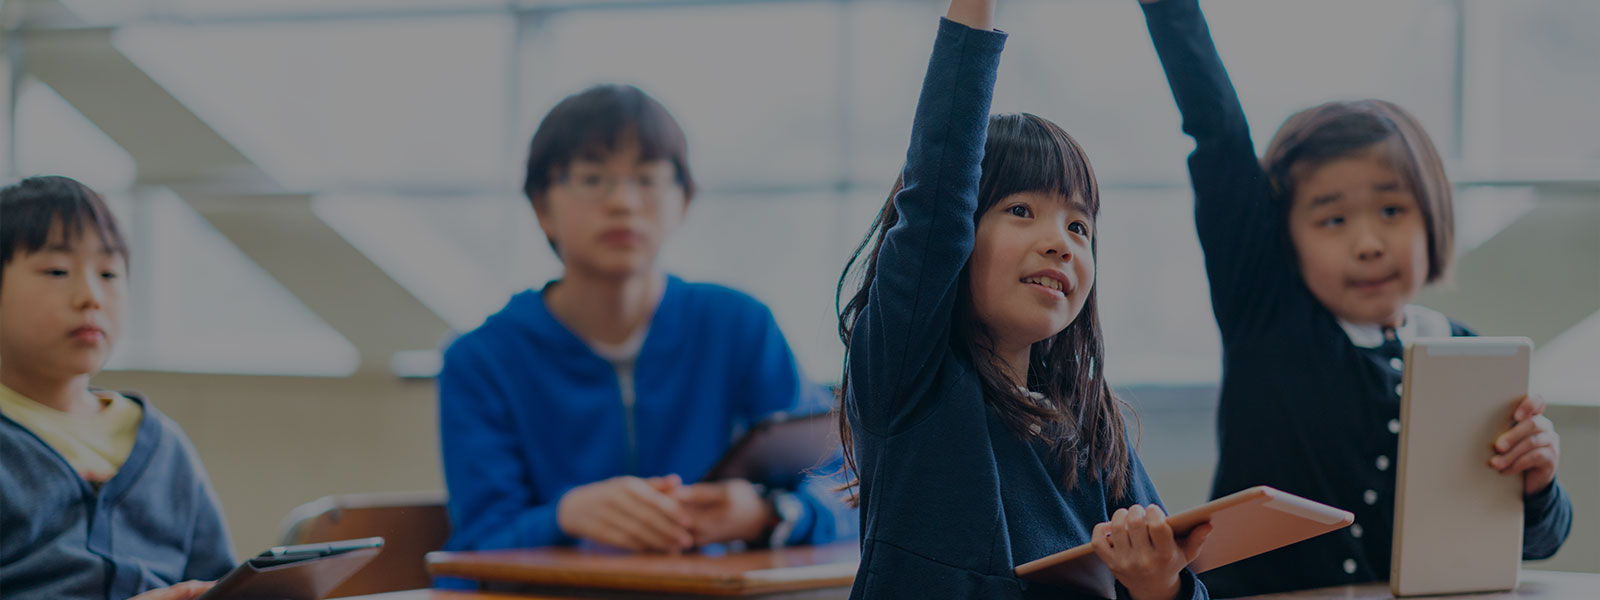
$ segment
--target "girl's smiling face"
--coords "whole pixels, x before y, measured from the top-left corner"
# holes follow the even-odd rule
[[[1064,198],[1047,192],[1023,192],[1001,198],[978,219],[969,267],[969,282],[974,314],[985,327],[997,353],[1005,357],[1059,333],[1072,323],[1084,306],[1096,280],[1093,249],[1094,219],[1080,197]]]

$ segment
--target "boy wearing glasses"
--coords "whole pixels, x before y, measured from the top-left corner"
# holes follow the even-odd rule
[[[704,544],[738,542],[753,546],[822,543],[853,532],[855,520],[829,490],[832,482],[795,473],[780,480],[696,482],[731,444],[733,433],[775,413],[826,410],[829,400],[823,390],[805,379],[769,310],[753,298],[722,286],[686,282],[663,272],[657,262],[662,244],[681,222],[694,192],[683,131],[662,105],[635,87],[604,85],[567,97],[543,119],[531,143],[524,188],[550,244],[565,267],[561,278],[513,297],[504,308],[448,347],[439,379],[441,438],[453,533],[447,549],[475,550],[589,543],[638,551],[679,552]]]

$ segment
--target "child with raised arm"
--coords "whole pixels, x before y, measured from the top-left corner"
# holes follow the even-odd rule
[[[1413,338],[1472,335],[1467,327],[1412,301],[1423,285],[1445,277],[1453,257],[1452,190],[1435,147],[1415,119],[1397,106],[1380,100],[1331,102],[1295,113],[1281,126],[1261,159],[1257,159],[1244,113],[1196,0],[1165,0],[1143,4],[1148,28],[1183,119],[1183,130],[1197,141],[1189,163],[1196,200],[1195,216],[1224,354],[1218,426],[1219,458],[1211,495],[1217,497],[1256,485],[1267,485],[1356,513],[1353,526],[1208,572],[1202,578],[1217,596],[1240,596],[1389,578],[1395,497],[1403,343]],[[1555,478],[1560,446],[1541,399],[1531,395],[1507,411],[1507,432],[1483,444],[1495,454],[1484,467],[1522,480],[1525,499],[1524,558],[1545,558],[1555,553],[1570,531],[1572,504]]]
[[[1208,525],[1179,540],[1168,526],[1158,496],[1130,444],[1118,402],[1104,378],[1104,354],[1095,296],[1098,190],[1088,160],[1074,140],[1051,122],[1030,114],[988,115],[1004,34],[991,29],[992,1],[955,0],[939,29],[915,117],[907,160],[899,181],[840,282],[840,327],[848,351],[840,423],[849,465],[858,476],[863,555],[852,598],[978,598],[1073,597],[1074,592],[1018,580],[1012,569],[1022,563],[1089,542],[1116,578],[1119,597],[1147,600],[1206,598],[1206,590],[1187,568],[1209,532]]]

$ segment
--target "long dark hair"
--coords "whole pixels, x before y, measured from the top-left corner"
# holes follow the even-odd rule
[[[1130,475],[1130,454],[1121,413],[1122,405],[1103,378],[1104,347],[1098,315],[1097,290],[1091,289],[1082,309],[1069,326],[1053,336],[1032,345],[1027,373],[1028,390],[1043,395],[1044,401],[1035,400],[1014,386],[999,366],[984,325],[977,319],[971,302],[970,263],[962,269],[951,325],[952,345],[970,360],[980,375],[984,398],[1011,430],[1024,438],[1040,438],[1050,445],[1067,489],[1077,486],[1077,468],[1087,466],[1096,479],[1103,479],[1114,498],[1125,496]],[[1066,198],[1081,198],[1090,214],[1097,217],[1100,205],[1096,180],[1086,155],[1074,139],[1054,123],[1029,113],[992,115],[987,131],[974,222],[1001,200],[1018,193],[1042,192]],[[897,179],[884,205],[850,259],[836,288],[839,334],[846,348],[845,366],[839,391],[839,428],[847,472],[857,473],[850,426],[842,403],[850,387],[849,357],[853,332],[877,273],[883,234],[899,221],[895,201],[904,183]],[[860,480],[852,477],[845,490],[853,489]]]

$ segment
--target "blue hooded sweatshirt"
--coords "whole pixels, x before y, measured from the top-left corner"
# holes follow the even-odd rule
[[[453,532],[447,550],[474,550],[533,547],[576,543],[557,526],[557,503],[572,488],[618,476],[652,477],[676,474],[693,484],[712,466],[742,430],[776,413],[826,410],[830,402],[824,389],[805,379],[768,308],[745,294],[717,285],[685,282],[670,276],[632,369],[633,403],[628,407],[617,369],[561,323],[546,308],[542,290],[519,293],[499,312],[449,346],[439,380],[441,439]],[[760,483],[771,489],[791,489],[804,507],[785,543],[815,544],[853,537],[856,518],[830,490],[832,468],[822,467],[812,475],[797,473]]]

